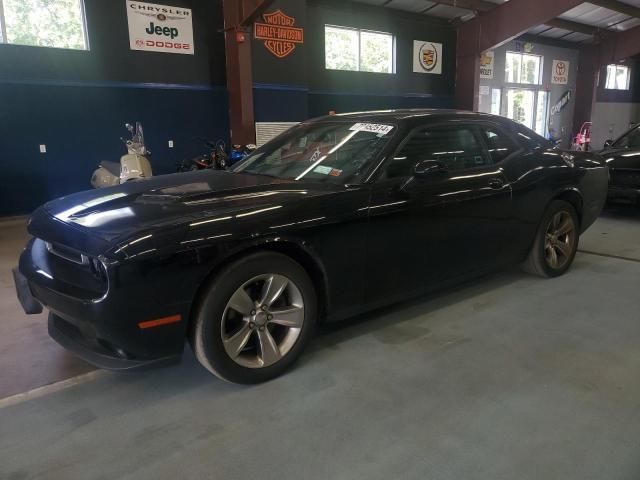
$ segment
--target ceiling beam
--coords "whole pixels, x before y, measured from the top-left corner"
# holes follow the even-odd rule
[[[484,0],[433,0],[440,4],[475,11],[482,12],[486,12],[496,8],[499,4],[494,3]]]
[[[478,12],[489,12],[500,5],[486,0],[436,0],[441,4],[471,10]],[[545,22],[545,25],[555,28],[559,28],[589,35],[595,35],[599,28],[577,22],[565,20],[558,18],[556,18]],[[457,26],[463,23],[459,18],[455,22]]]
[[[640,54],[640,26],[622,32],[612,33],[606,33],[597,47],[599,64],[602,66],[612,63],[616,63],[620,61],[634,56]]]
[[[621,2],[617,0],[588,0],[588,3],[614,11],[633,17],[640,18],[640,8]]]
[[[473,19],[458,26],[458,56],[473,55],[478,55],[482,52],[499,46],[524,33],[533,27],[546,23],[578,5],[582,4],[584,0],[538,0],[534,2],[530,0],[511,0],[499,5],[491,10],[481,13]]]
[[[274,2],[274,0],[243,0],[239,3],[241,10],[241,15],[242,19],[240,23],[243,26],[249,26],[267,10]]]
[[[550,27],[562,29],[593,36],[598,32],[598,28],[588,25],[558,18],[554,18],[543,23]]]

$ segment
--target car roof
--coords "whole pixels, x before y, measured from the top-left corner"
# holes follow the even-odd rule
[[[344,120],[375,122],[386,122],[401,123],[430,118],[437,120],[441,120],[467,118],[475,120],[487,120],[502,123],[509,123],[509,120],[499,116],[482,113],[451,109],[393,109],[391,110],[379,110],[341,113],[314,118],[309,122],[318,122],[343,119]]]

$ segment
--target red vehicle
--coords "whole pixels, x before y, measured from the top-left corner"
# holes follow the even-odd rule
[[[590,151],[591,132],[592,122],[584,122],[575,138],[573,142],[573,150],[582,151]]]

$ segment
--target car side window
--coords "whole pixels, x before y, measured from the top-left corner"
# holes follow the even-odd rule
[[[636,148],[640,147],[640,127],[637,128],[628,133],[615,143],[614,146],[618,147],[627,148]]]
[[[480,126],[481,132],[493,164],[503,161],[518,149],[511,139],[504,133],[493,127],[484,126]]]
[[[425,160],[436,160],[442,162],[449,171],[457,171],[490,165],[492,161],[487,157],[479,140],[475,134],[472,126],[449,126],[445,127],[427,127],[414,130],[396,153],[387,168],[387,177],[411,176],[413,167],[419,162]]]

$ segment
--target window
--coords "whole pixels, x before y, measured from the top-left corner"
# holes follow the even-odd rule
[[[550,141],[530,130],[521,125],[516,125],[515,128],[517,134],[517,138],[520,144],[522,144],[525,148],[534,150],[544,148],[544,149],[551,148],[554,146]]]
[[[279,178],[338,184],[353,183],[371,164],[394,135],[397,129],[392,125],[378,124],[349,123],[313,123],[294,127],[261,147],[235,168],[234,172],[243,172],[271,176]],[[378,127],[376,131],[372,131],[372,126]]]
[[[497,88],[493,88],[491,92],[491,109],[490,113],[494,115],[500,115],[501,103],[501,90]]]
[[[542,57],[537,55],[512,52],[507,52],[506,56],[505,77],[505,81],[509,83],[532,84],[536,85],[541,84],[542,72]]]
[[[621,65],[607,65],[607,71],[605,87],[606,89],[621,90],[629,90],[630,86],[630,71],[629,67]]]
[[[537,104],[536,108],[535,131],[540,135],[544,136],[546,132],[547,128],[549,96],[548,92],[542,90],[537,93]]]
[[[502,161],[512,154],[517,148],[510,139],[510,138],[503,133],[493,128],[487,127],[481,127],[483,136],[493,163],[498,163]]]
[[[1,41],[6,43],[35,46],[85,50],[88,48],[83,0],[0,0],[0,19]]]
[[[614,141],[613,147],[622,148],[640,148],[640,127],[636,127],[636,128],[625,134],[621,137],[615,142]]]
[[[422,128],[412,133],[394,157],[388,169],[387,176],[391,177],[408,176],[414,165],[423,160],[436,160],[442,162],[449,171],[456,171],[489,165],[491,161],[485,156],[482,147],[475,134],[473,127],[465,126],[458,126],[454,127],[444,127]]]
[[[381,32],[377,32],[325,25],[325,68],[333,70],[342,70],[387,73],[395,73],[395,40],[392,34]]]

